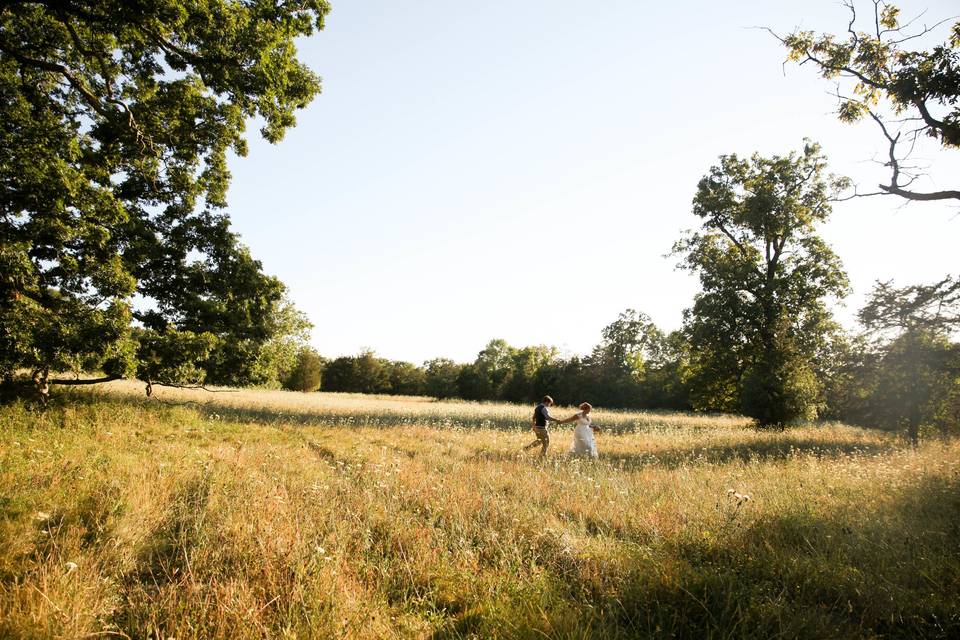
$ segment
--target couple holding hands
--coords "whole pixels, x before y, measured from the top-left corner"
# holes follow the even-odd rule
[[[594,428],[589,415],[593,407],[586,401],[579,405],[580,412],[561,420],[552,417],[549,412],[549,407],[555,403],[549,395],[537,404],[533,416],[532,427],[537,439],[525,446],[524,451],[540,444],[541,448],[540,456],[545,456],[549,443],[548,422],[553,422],[561,424],[577,421],[574,433],[574,437],[569,452],[573,456],[584,456],[594,459],[598,457],[594,435]]]

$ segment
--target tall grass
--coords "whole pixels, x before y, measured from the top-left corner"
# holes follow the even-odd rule
[[[571,433],[557,429],[546,461],[518,452],[529,437],[527,408],[335,395],[248,392],[203,396],[203,403],[174,406],[131,396],[129,389],[115,387],[106,395],[75,394],[42,412],[20,403],[0,408],[0,637],[309,638],[852,637],[956,637],[960,625],[960,443],[931,441],[914,450],[885,433],[831,424],[771,434],[750,430],[741,419],[621,413],[597,416],[617,430],[599,433],[600,461],[572,461],[562,455]],[[181,404],[200,397],[179,391],[163,399]]]
[[[284,391],[217,389],[212,393],[204,390],[155,387],[153,392],[159,400],[192,405],[231,419],[337,426],[359,426],[392,427],[401,425],[424,424],[440,427],[515,429],[530,422],[534,408],[515,404],[488,402],[471,402],[459,400],[438,401],[428,397],[377,395],[350,393],[307,393]],[[612,431],[628,431],[658,429],[738,428],[750,423],[747,419],[728,415],[707,417],[694,414],[607,410],[599,409],[593,414],[595,422]],[[102,385],[99,391],[113,397],[142,398],[144,393],[141,383],[124,380]],[[550,410],[557,416],[565,416],[578,411],[571,406],[559,406]],[[584,399],[574,399],[573,405]]]

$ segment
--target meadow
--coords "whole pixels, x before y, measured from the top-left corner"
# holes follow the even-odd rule
[[[599,462],[567,459],[571,430],[555,427],[547,459],[519,451],[529,440],[529,407],[341,394],[158,389],[150,399],[133,383],[113,383],[94,391],[60,393],[46,410],[20,401],[0,408],[0,638],[634,638],[947,638],[960,636],[960,442],[929,440],[914,449],[894,434],[825,423],[776,432],[756,431],[741,417],[597,411]]]

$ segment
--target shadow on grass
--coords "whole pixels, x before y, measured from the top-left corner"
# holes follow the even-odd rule
[[[475,451],[466,459],[476,461],[503,462],[525,461],[537,465],[572,462],[577,461],[581,464],[595,464],[627,469],[658,466],[670,469],[686,466],[704,464],[721,464],[738,461],[745,462],[755,461],[768,462],[803,456],[814,456],[818,459],[830,459],[855,455],[874,455],[898,450],[902,447],[894,440],[884,444],[868,443],[839,443],[830,439],[783,435],[779,433],[771,435],[770,441],[757,441],[716,446],[695,446],[683,448],[671,448],[648,452],[626,453],[606,453],[601,450],[598,461],[573,457],[566,453],[566,443],[556,451],[549,453],[546,460],[541,460],[538,454],[513,451],[482,449]]]
[[[687,448],[669,448],[647,453],[601,453],[601,460],[613,466],[629,468],[657,465],[673,468],[694,464],[718,464],[755,461],[768,462],[803,456],[813,456],[819,459],[829,459],[855,455],[874,455],[898,450],[902,447],[894,440],[883,444],[871,443],[839,443],[830,439],[805,436],[792,436],[779,433],[771,436],[769,440],[709,446],[695,446]]]
[[[543,561],[550,578],[548,587],[534,603],[512,602],[510,612],[452,620],[432,637],[459,638],[491,634],[509,619],[513,637],[829,638],[960,638],[960,477],[928,476],[910,491],[905,491],[876,512],[868,513],[854,504],[829,516],[804,508],[765,517],[712,538],[693,535],[664,541],[654,552],[634,552],[629,561],[615,564],[588,558],[578,562]]]
[[[140,553],[134,570],[126,576],[127,586],[135,585],[157,587],[161,585],[185,579],[190,572],[189,559],[194,549],[202,543],[205,512],[210,496],[210,478],[205,472],[185,480],[173,495],[165,518],[156,529],[151,532]]]

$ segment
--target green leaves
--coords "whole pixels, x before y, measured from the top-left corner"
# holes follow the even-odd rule
[[[868,115],[876,122],[888,148],[889,184],[880,184],[880,192],[923,201],[960,199],[960,190],[953,189],[924,193],[909,190],[908,165],[902,164],[910,158],[917,135],[924,135],[940,141],[944,148],[957,148],[960,144],[960,21],[952,26],[947,42],[928,51],[916,51],[905,48],[907,43],[929,34],[939,26],[910,29],[911,21],[902,26],[898,7],[876,1],[868,32],[854,31],[857,15],[853,4],[846,4],[852,15],[844,37],[800,31],[778,38],[787,50],[787,60],[801,64],[811,63],[824,79],[837,80],[838,119],[843,122],[855,122]]]
[[[324,0],[306,0],[278,3],[271,0],[166,0],[148,3],[106,0],[90,3],[6,3],[0,13],[0,195],[0,243],[4,273],[0,317],[4,322],[0,375],[22,367],[89,369],[107,368],[129,375],[134,351],[149,360],[142,373],[179,380],[207,376],[230,382],[251,381],[263,345],[281,334],[270,322],[283,294],[282,283],[266,275],[230,232],[227,217],[214,212],[226,206],[228,148],[244,154],[246,119],[263,118],[265,138],[277,142],[295,122],[294,111],[307,105],[320,89],[319,78],[297,60],[295,41],[321,28],[329,6]],[[147,302],[135,314],[148,331],[131,334],[130,298],[136,293]],[[209,344],[197,339],[208,331],[216,338]],[[138,352],[131,344],[149,339]]]
[[[696,409],[741,410],[767,424],[779,424],[811,415],[815,410],[818,386],[811,379],[812,363],[834,327],[824,306],[827,298],[845,296],[848,284],[838,258],[816,234],[816,225],[830,215],[830,199],[844,182],[826,174],[826,160],[817,144],[806,140],[802,152],[768,158],[756,154],[748,160],[724,155],[699,183],[692,212],[703,220],[702,229],[679,240],[673,251],[683,257],[682,266],[698,274],[702,287],[686,317],[684,330],[690,341],[690,373],[691,399]]]
[[[899,28],[899,18],[900,10],[896,7],[892,5],[885,5],[882,10],[880,18],[880,24],[886,29],[891,30],[895,30]]]
[[[149,330],[142,330],[137,332],[139,346],[137,353],[138,364],[137,377],[147,382],[176,385],[201,384],[205,381],[205,371],[197,365],[207,358],[217,343],[217,338],[209,332],[198,333],[168,329],[161,332]]]

